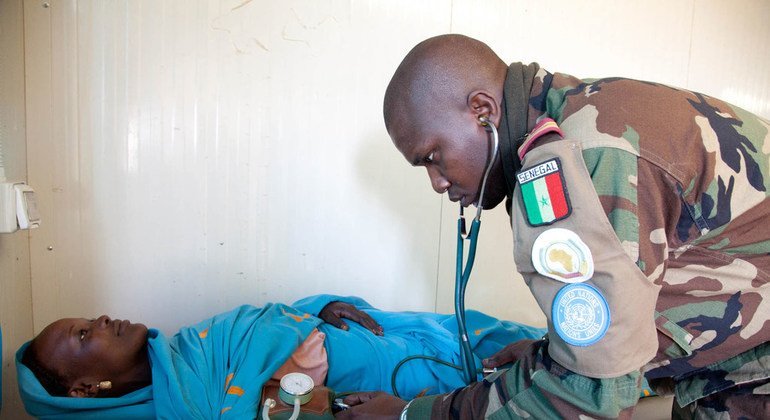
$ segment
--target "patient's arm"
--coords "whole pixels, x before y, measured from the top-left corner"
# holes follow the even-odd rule
[[[371,331],[376,335],[383,335],[383,328],[370,316],[366,313],[360,310],[353,305],[339,301],[335,301],[328,304],[320,311],[319,316],[323,321],[343,330],[347,330],[350,328],[343,319],[345,318],[358,323],[367,329]]]

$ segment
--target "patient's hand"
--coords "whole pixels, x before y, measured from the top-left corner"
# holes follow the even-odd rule
[[[335,301],[326,305],[318,315],[323,321],[343,330],[349,330],[349,327],[343,318],[351,320],[358,323],[375,334],[380,336],[383,335],[383,328],[370,316],[366,313],[358,309],[353,305],[339,301]]]
[[[497,368],[501,366],[514,363],[526,355],[532,353],[530,348],[533,343],[540,341],[541,340],[528,339],[521,340],[508,345],[490,357],[482,360],[482,365],[486,368]]]
[[[351,408],[338,412],[335,416],[336,419],[355,419],[394,420],[398,419],[407,402],[394,396],[381,391],[376,392],[366,392],[351,394],[344,398],[343,402],[351,406]]]

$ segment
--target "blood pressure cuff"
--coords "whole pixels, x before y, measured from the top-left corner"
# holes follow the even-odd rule
[[[568,369],[588,377],[599,378],[617,377],[639,369],[655,355],[658,345],[654,315],[659,287],[648,280],[624,250],[601,205],[582,156],[582,147],[579,141],[561,139],[550,133],[538,141],[538,145],[524,155],[521,170],[517,175],[511,211],[514,240],[514,256],[517,267],[548,319],[549,352],[552,358]]]
[[[329,388],[322,386],[316,386],[313,390],[313,396],[311,400],[301,406],[300,411],[299,420],[311,420],[334,419],[332,411],[331,404],[334,394]],[[289,419],[293,411],[293,406],[285,403],[279,398],[279,385],[277,381],[271,380],[263,387],[262,400],[260,407],[264,407],[264,403],[267,398],[273,399],[276,403],[274,407],[269,410],[269,419],[274,420]],[[256,418],[262,418],[261,415]]]

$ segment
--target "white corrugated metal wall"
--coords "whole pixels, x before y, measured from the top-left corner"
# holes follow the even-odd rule
[[[32,334],[32,317],[29,234],[25,231],[11,234],[0,234],[0,327],[2,331],[2,360],[0,364],[3,407],[0,411],[0,418],[20,418],[23,412],[16,388],[13,355],[20,344],[30,339]],[[21,0],[0,0],[0,155],[6,178],[15,181],[24,181],[27,176],[25,124],[23,9]]]
[[[409,167],[391,145],[381,121],[381,100],[386,84],[403,55],[419,40],[445,32],[465,33],[485,41],[506,61],[537,61],[546,68],[583,77],[624,76],[664,82],[721,97],[767,117],[770,113],[769,3],[763,0],[715,1],[579,2],[562,0],[300,1],[235,0],[121,1],[30,0],[23,2],[23,36],[26,82],[26,162],[29,183],[38,190],[44,225],[30,234],[29,263],[14,262],[16,280],[31,276],[32,298],[17,299],[13,310],[34,312],[34,332],[61,316],[90,316],[106,313],[141,321],[168,331],[242,303],[289,302],[305,295],[324,292],[359,295],[384,308],[451,311],[456,206],[433,193],[423,172]],[[543,318],[513,267],[506,214],[500,209],[485,213],[480,253],[469,292],[468,306],[521,322],[542,323]],[[7,363],[20,337],[32,335],[27,322],[2,327],[22,332],[3,349],[5,394],[13,380]],[[0,0],[4,5],[21,5],[20,0]],[[11,26],[21,38],[22,25]],[[0,250],[9,241],[0,236]]]

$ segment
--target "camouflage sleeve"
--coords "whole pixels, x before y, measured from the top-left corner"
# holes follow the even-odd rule
[[[679,218],[681,207],[674,181],[658,167],[625,151],[612,148],[597,148],[584,151],[584,159],[601,204],[626,253],[652,283],[661,284],[669,249],[668,244],[673,241],[666,232],[676,232],[676,223]]]
[[[630,415],[638,400],[641,387],[641,374],[636,372],[616,378],[600,379],[589,378],[569,371],[551,359],[548,354],[548,340],[540,340],[534,342],[522,358],[509,369],[499,371],[487,377],[482,381],[446,394],[415,399],[407,407],[404,417],[408,419],[434,418],[438,419],[517,418],[577,418],[581,415],[610,418]]]
[[[584,151],[584,159],[603,209],[626,252],[651,283],[663,285],[670,257],[670,250],[682,245],[678,228],[683,216],[683,207],[677,181],[661,168],[645,159],[641,159],[633,154],[621,150],[609,148],[598,148]],[[669,359],[687,355],[688,344],[692,337],[660,314],[654,314],[658,328],[658,351],[651,364],[668,364]]]

